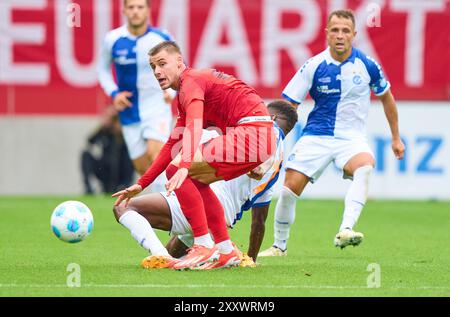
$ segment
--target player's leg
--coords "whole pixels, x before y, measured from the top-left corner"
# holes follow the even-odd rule
[[[122,126],[122,130],[124,139],[127,147],[129,156],[132,161],[135,171],[140,175],[144,174],[150,165],[150,162],[146,154],[147,149],[147,145],[145,140],[143,139],[141,131],[141,123],[133,123],[135,124],[126,125]]]
[[[179,239],[178,235],[173,235],[170,239],[166,245],[166,249],[168,250],[169,254],[175,258],[180,258],[185,255],[187,254],[188,248],[191,246],[188,246]]]
[[[203,156],[199,149],[194,156],[194,161],[189,169],[189,176],[187,180],[194,185],[200,194],[204,204],[207,228],[209,228],[216,244],[220,253],[229,253],[233,251],[233,247],[230,239],[229,238],[225,220],[223,207],[217,197],[209,186],[210,183],[218,180],[222,180],[222,177],[216,175],[216,169],[210,166]],[[192,216],[190,217],[186,214],[186,210],[190,214],[189,207],[183,207],[184,203],[185,197],[181,197],[176,193],[182,207],[183,212],[190,221],[195,221]],[[199,244],[197,231],[193,226],[194,238],[194,244]],[[172,162],[172,166],[178,165],[180,161],[180,156],[177,156]],[[186,205],[192,204],[192,199],[188,196]],[[202,221],[204,220],[198,216]]]
[[[94,192],[93,188],[92,187],[90,179],[91,175],[94,175],[95,165],[95,159],[91,153],[87,151],[83,151],[82,155],[81,156],[81,169],[83,177],[83,181],[85,190],[85,194],[93,194]]]
[[[335,165],[339,165],[341,160],[342,162],[347,155],[346,163],[343,167],[344,177],[353,179],[345,197],[345,204],[342,222],[339,229],[339,232],[336,236],[334,242],[336,246],[343,248],[348,245],[359,245],[362,241],[364,237],[362,233],[353,231],[353,227],[356,225],[367,199],[369,185],[369,181],[375,162],[372,152],[366,143],[356,144],[349,145],[350,150],[343,150],[344,154],[337,157]],[[355,154],[356,150],[361,152]]]
[[[289,237],[291,227],[295,221],[296,211],[296,203],[309,181],[309,177],[302,173],[292,169],[287,169],[284,185],[281,191],[280,196],[275,209],[274,238],[273,251],[279,255],[287,255],[287,244]]]
[[[330,148],[329,140],[318,137],[302,137],[296,144],[286,163],[286,173],[283,187],[275,209],[274,234],[274,241],[273,246],[266,250],[261,252],[258,256],[281,256],[287,254],[287,245],[290,233],[290,229],[294,222],[296,213],[296,203],[309,181],[313,182],[319,178],[322,173],[332,160],[332,154]]]
[[[172,125],[172,115],[169,106],[164,103],[158,103],[158,107],[159,109],[151,113],[143,113],[142,116],[143,120],[141,124],[142,134],[143,137],[146,142],[146,155],[148,159],[148,168],[156,159],[165,143],[170,136]],[[165,184],[167,181],[166,175],[164,172],[157,177],[151,185],[152,192],[160,192],[165,191]]]
[[[202,150],[203,162],[208,164],[215,171],[215,175],[224,179],[229,180],[249,172],[271,157],[276,148],[275,141],[275,136],[273,130],[273,124],[264,122],[255,124],[238,126],[231,130],[227,131],[226,135],[220,136],[210,141]],[[208,202],[209,208],[207,211],[208,225],[220,251],[220,256],[218,260],[212,263],[201,266],[201,269],[215,269],[238,265],[241,261],[239,254],[229,238],[223,208],[213,192],[207,185],[203,185],[211,194],[203,194],[210,199]],[[191,174],[202,174],[195,170],[198,165],[193,167]],[[213,206],[209,202],[215,198],[216,202]]]
[[[164,142],[163,142],[159,140],[152,139],[148,139],[147,142],[147,150],[146,154],[148,161],[148,166],[147,168],[151,166],[151,165],[155,160],[163,146],[164,146]],[[160,192],[165,191],[165,184],[167,180],[165,173],[161,173],[155,180],[151,185],[151,190],[154,192]]]
[[[188,176],[181,185],[175,192],[181,207],[182,212],[191,226],[194,238],[194,244],[185,258],[174,266],[175,269],[187,269],[195,267],[209,261],[217,259],[218,255],[218,251],[209,233],[204,201],[202,196],[204,195],[201,186],[198,186],[197,182],[192,179]],[[177,172],[178,168],[175,165],[171,164],[166,168],[166,174],[169,179]],[[210,202],[205,200],[209,206]]]
[[[160,193],[153,193],[144,195],[131,199],[127,207],[124,207],[124,205],[116,206],[113,209],[116,220],[129,230],[133,238],[145,249],[153,255],[164,256],[168,256],[169,254],[155,233],[152,227],[166,231],[170,231],[172,223],[171,219],[170,210],[168,204],[164,198]]]
[[[294,222],[296,213],[296,203],[301,194],[309,181],[309,177],[293,169],[286,169],[285,180],[275,209],[274,230],[274,244],[269,248],[259,253],[258,256],[282,256],[287,255],[287,244],[289,237],[291,227]]]

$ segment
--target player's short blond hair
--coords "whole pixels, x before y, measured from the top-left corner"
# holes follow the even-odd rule
[[[151,5],[151,0],[146,0],[147,6],[150,7]],[[123,0],[123,6],[125,7],[127,4],[127,0]]]
[[[181,51],[179,46],[173,41],[164,41],[155,46],[151,49],[150,50],[148,54],[149,56],[153,56],[164,50],[165,50],[169,53],[177,53],[181,55]]]
[[[350,10],[335,10],[329,14],[327,21],[327,24],[329,24],[333,16],[336,16],[340,18],[350,19],[351,20],[354,27],[355,27],[355,18],[353,12]]]

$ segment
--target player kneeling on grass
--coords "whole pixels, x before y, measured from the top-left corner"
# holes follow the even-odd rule
[[[275,123],[276,145],[276,150],[273,156],[250,173],[228,181],[220,181],[212,184],[211,188],[223,206],[226,223],[230,229],[240,219],[245,211],[252,208],[252,222],[248,253],[248,257],[237,250],[241,257],[241,266],[254,266],[264,236],[266,220],[272,195],[274,185],[278,179],[282,161],[284,136],[295,126],[297,115],[295,110],[288,102],[281,101],[275,101],[268,105],[268,110]],[[124,226],[129,229],[132,235],[139,244],[152,254],[143,260],[142,266],[146,268],[157,268],[172,267],[179,261],[175,258],[185,255],[188,247],[192,247],[194,240],[191,227],[183,213],[176,194],[152,193],[131,199],[127,207],[123,205],[114,207],[114,213],[117,220]],[[154,233],[153,228],[169,231],[172,237],[168,245],[168,251]],[[206,263],[198,268],[204,269],[215,269],[227,266],[217,260],[210,263]],[[205,138],[211,138],[211,132],[205,131],[201,142],[205,142]]]
[[[149,169],[136,184],[112,195],[118,199],[115,204],[119,205],[123,201],[127,202],[149,185],[165,170],[169,180],[166,185],[168,192],[175,191],[181,206],[182,211],[191,226],[194,237],[194,244],[186,258],[174,265],[176,269],[189,269],[216,259],[229,266],[237,265],[240,261],[229,237],[223,213],[223,207],[208,184],[221,180],[230,180],[249,172],[270,158],[275,150],[275,131],[273,122],[263,101],[254,89],[234,77],[212,69],[193,69],[186,66],[179,47],[176,43],[168,41],[156,45],[149,53],[149,62],[162,89],[172,88],[178,92],[175,102],[178,110],[177,123],[170,137]],[[202,128],[215,127],[223,134],[213,139],[204,146],[200,147]],[[181,161],[177,164],[172,160],[181,152]]]

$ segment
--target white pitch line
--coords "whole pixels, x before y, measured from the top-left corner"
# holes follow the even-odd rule
[[[371,289],[365,286],[348,286],[326,285],[316,285],[318,286],[310,285],[233,285],[217,284],[219,285],[211,284],[174,284],[170,285],[162,284],[81,284],[81,288],[161,288],[218,288],[263,289],[345,289]],[[64,284],[0,284],[0,288],[79,288],[77,287],[69,287]],[[450,286],[420,286],[416,287],[400,286],[382,286],[378,289],[409,290],[450,290]]]

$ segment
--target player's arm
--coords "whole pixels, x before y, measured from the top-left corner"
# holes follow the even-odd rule
[[[141,177],[137,182],[137,183],[123,190],[117,192],[112,195],[112,197],[118,197],[114,205],[117,206],[121,204],[121,202],[125,200],[125,206],[127,206],[130,199],[141,192],[145,188],[151,184],[167,167],[173,159],[172,154],[174,146],[182,140],[183,136],[185,121],[185,116],[180,115],[168,141],[167,141],[150,167]]]
[[[405,147],[400,138],[398,123],[398,113],[395,101],[390,89],[391,86],[389,81],[385,77],[381,65],[368,55],[364,62],[370,77],[370,88],[377,98],[383,103],[384,111],[390,127],[392,138],[392,149],[397,159],[403,159]]]
[[[265,230],[265,224],[268,214],[270,202],[268,204],[255,206],[252,209],[252,219],[250,235],[249,242],[248,254],[255,262],[264,238]]]
[[[384,94],[378,96],[379,100],[382,102],[385,114],[390,127],[392,138],[392,149],[397,159],[402,159],[404,155],[405,147],[400,137],[398,121],[398,112],[395,100],[389,88]]]
[[[119,91],[118,87],[114,80],[111,70],[112,59],[111,50],[112,50],[111,39],[107,36],[103,42],[99,58],[99,61],[97,65],[97,69],[99,82],[105,93],[111,97],[113,101],[114,106],[116,110],[121,111],[127,107],[131,107],[131,103],[128,98],[132,96],[132,93],[127,91]]]
[[[114,80],[111,70],[112,57],[111,52],[111,39],[107,36],[103,42],[102,45],[97,66],[98,79],[101,86],[106,94],[113,98],[118,92],[118,87]]]
[[[199,147],[202,133],[204,101],[196,99],[190,102],[186,107],[186,124],[183,136],[182,150],[181,161],[178,170],[167,183],[167,187],[168,195],[172,191],[178,189],[182,184],[188,175],[188,171],[190,166],[193,161],[195,153]]]
[[[296,110],[298,107],[298,105],[304,101],[312,85],[312,78],[314,63],[312,63],[313,57],[303,64],[301,68],[297,72],[289,82],[285,88],[282,93],[282,97],[290,103]]]

